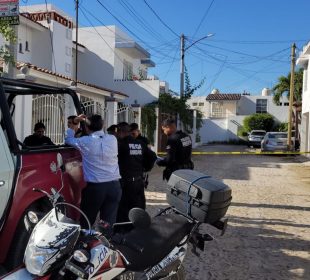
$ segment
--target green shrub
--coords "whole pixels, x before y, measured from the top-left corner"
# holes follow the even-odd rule
[[[243,120],[243,126],[245,131],[249,132],[252,130],[262,130],[271,131],[274,125],[274,120],[272,115],[265,113],[261,114],[259,113],[255,113],[257,114],[253,114],[247,117]]]
[[[275,131],[283,132],[287,132],[288,130],[288,123],[279,123],[275,125],[273,129]]]

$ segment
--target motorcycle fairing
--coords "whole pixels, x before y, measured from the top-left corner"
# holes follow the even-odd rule
[[[55,207],[38,223],[34,229],[31,237],[36,246],[42,248],[58,248],[69,247],[68,250],[74,245],[79,235],[80,225],[72,223],[72,220],[68,218],[59,212],[56,213]]]

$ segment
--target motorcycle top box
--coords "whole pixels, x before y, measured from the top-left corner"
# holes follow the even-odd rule
[[[232,199],[231,192],[231,188],[225,184],[205,174],[196,171],[194,170],[183,169],[173,172],[168,182],[169,189],[167,195],[168,203],[179,211],[192,217],[202,223],[214,223],[224,217],[230,204]]]

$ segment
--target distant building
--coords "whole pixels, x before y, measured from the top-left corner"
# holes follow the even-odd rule
[[[237,135],[239,127],[242,127],[243,121],[245,117],[255,113],[268,113],[274,116],[275,121],[279,123],[283,122],[287,122],[289,103],[287,97],[282,97],[279,105],[277,105],[273,102],[273,98],[269,89],[263,89],[261,96],[252,96],[247,93],[240,94],[238,93],[221,93],[217,90],[213,90],[212,93],[205,97],[194,97],[189,100],[188,103],[192,109],[198,109],[203,113],[204,117],[203,125],[199,132],[202,144],[215,141],[226,141],[240,139]]]
[[[310,122],[309,118],[310,112],[310,77],[309,73],[310,55],[310,42],[308,42],[308,44],[304,46],[302,51],[301,51],[297,60],[297,65],[304,69],[303,76],[303,81],[302,104],[302,116],[300,133],[301,141],[300,150],[303,151],[309,151],[310,149]]]

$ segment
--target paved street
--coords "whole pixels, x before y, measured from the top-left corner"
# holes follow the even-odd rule
[[[228,212],[229,224],[226,234],[222,237],[218,235],[218,231],[206,225],[203,229],[214,235],[217,239],[206,244],[206,250],[198,258],[189,253],[186,259],[185,266],[188,279],[310,279],[310,164],[301,157],[288,156],[244,155],[198,155],[194,157],[195,169],[210,175],[229,185],[233,191],[233,202]],[[161,177],[161,169],[156,166],[150,175],[150,185],[147,192],[148,208],[152,214],[160,207],[167,205],[165,199],[166,186]],[[199,150],[209,151],[248,150],[243,146],[213,146],[200,147]]]

